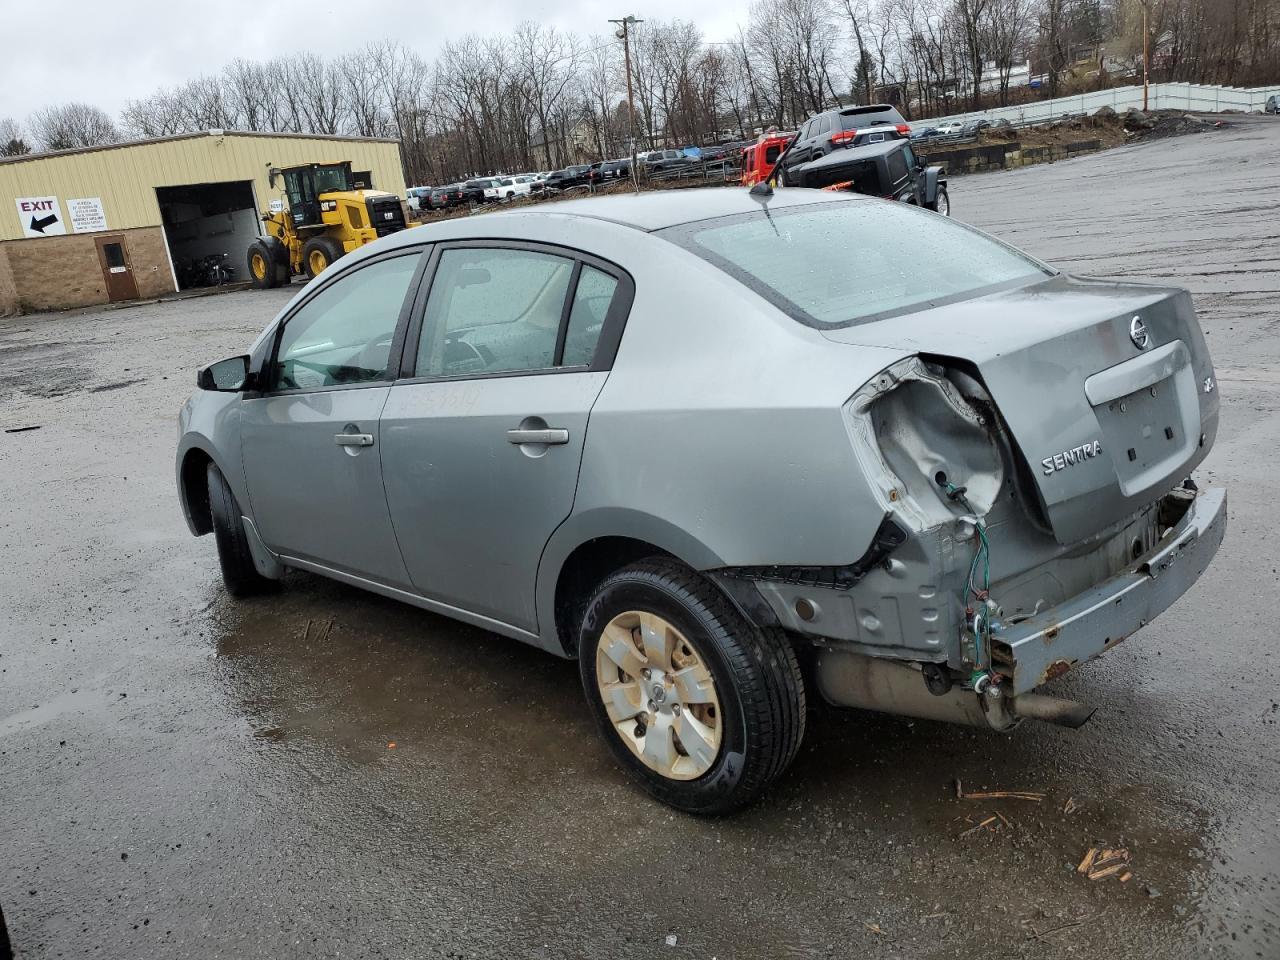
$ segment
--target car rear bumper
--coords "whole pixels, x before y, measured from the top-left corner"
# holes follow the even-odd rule
[[[1198,579],[1216,553],[1224,537],[1227,519],[1227,494],[1222,487],[1200,492],[1191,502],[1185,514],[1150,553],[1140,559],[1135,567],[1034,617],[1003,628],[993,638],[993,659],[996,670],[1010,680],[1013,694],[1026,693],[1123,641],[1173,604]]]

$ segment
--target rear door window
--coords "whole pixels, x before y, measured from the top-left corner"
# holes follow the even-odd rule
[[[596,268],[584,265],[581,270],[571,307],[563,349],[562,366],[586,366],[591,364],[612,303],[618,288],[618,282],[616,278]]]
[[[536,370],[553,367],[563,311],[574,266],[572,259],[534,251],[504,248],[467,248],[446,249],[441,255],[426,308],[414,375],[418,377],[448,377]]]
[[[908,173],[907,162],[903,152],[899,150],[889,154],[886,158],[888,173],[891,183],[896,185],[906,178]]]

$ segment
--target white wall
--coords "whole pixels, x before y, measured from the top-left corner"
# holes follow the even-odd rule
[[[165,228],[175,264],[179,259],[199,259],[207,255],[226,253],[230,255],[228,262],[235,268],[235,280],[248,280],[246,262],[248,247],[259,234],[259,224],[256,212],[250,207],[228,213],[184,219]],[[171,217],[180,217],[185,205],[174,204],[170,209]]]
[[[1106,105],[1121,113],[1132,107],[1142,109],[1143,89],[1139,84],[1015,106],[912,121],[912,127],[935,126],[945,121],[981,118],[993,121],[1004,119],[1012,123],[1049,121],[1067,115],[1091,114]],[[1229,110],[1261,111],[1268,97],[1280,94],[1280,86],[1252,88],[1241,88],[1181,83],[1162,83],[1149,85],[1149,108],[1210,112]]]

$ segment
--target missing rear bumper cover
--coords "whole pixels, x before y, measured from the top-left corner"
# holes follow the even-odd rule
[[[892,552],[906,542],[907,531],[895,521],[891,514],[885,514],[866,552],[857,560],[850,564],[839,566],[773,565],[723,568],[712,573],[726,578],[730,578],[847,590],[857,584],[871,571],[884,564]]]

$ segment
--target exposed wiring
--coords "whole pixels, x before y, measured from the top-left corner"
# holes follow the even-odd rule
[[[966,624],[974,638],[974,670],[970,678],[970,683],[976,687],[983,676],[991,676],[991,615],[996,608],[990,598],[990,543],[987,537],[985,523],[965,497],[966,487],[955,485],[940,475],[939,482],[949,500],[960,503],[968,512],[974,527],[978,545],[970,564],[966,580]],[[981,566],[981,583],[974,582],[979,572]]]

